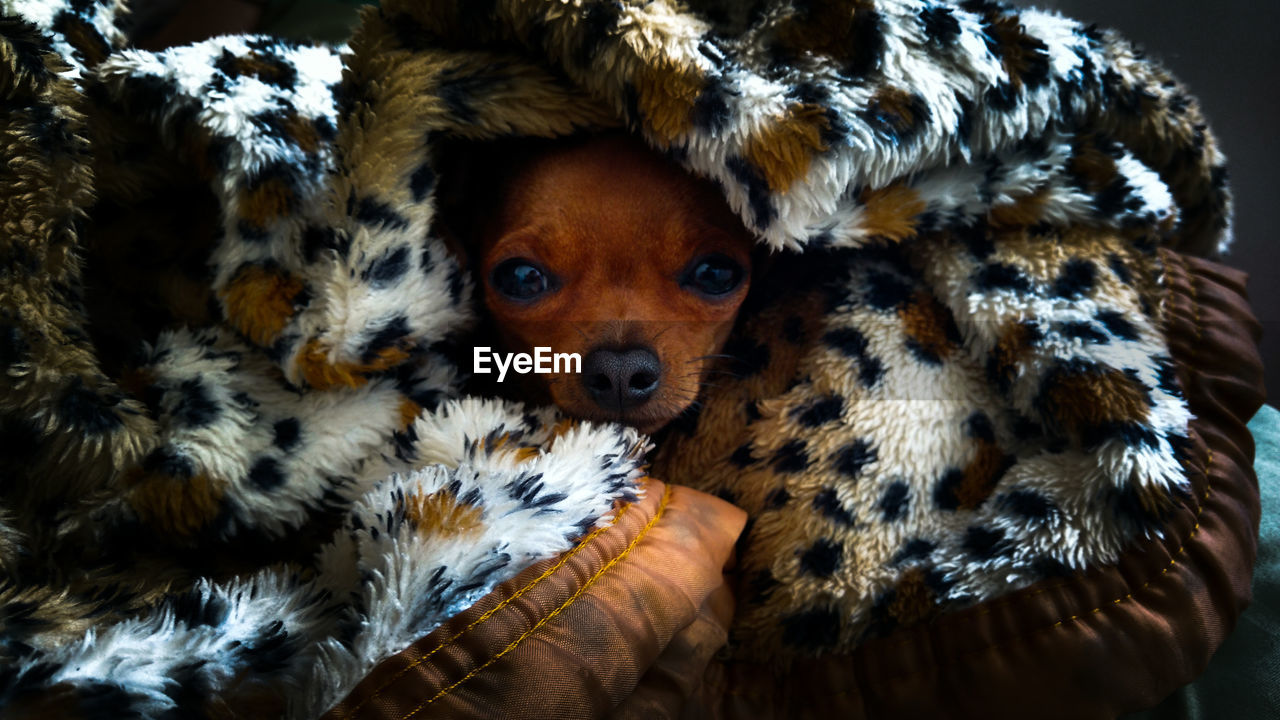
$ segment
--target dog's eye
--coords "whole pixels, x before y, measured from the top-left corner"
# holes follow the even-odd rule
[[[734,290],[741,284],[743,277],[743,268],[736,262],[724,255],[714,254],[696,260],[687,273],[683,285],[708,295],[724,295]]]
[[[502,294],[510,298],[520,300],[529,300],[551,289],[551,280],[547,273],[528,261],[520,258],[512,258],[497,265],[491,273],[491,283]]]

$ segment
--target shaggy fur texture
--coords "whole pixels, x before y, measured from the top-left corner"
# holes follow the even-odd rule
[[[334,702],[370,668],[533,561],[564,550],[640,489],[645,440],[626,429],[565,424],[552,411],[461,397],[450,345],[472,322],[471,284],[432,229],[441,143],[624,126],[720,187],[751,230],[782,255],[754,291],[720,374],[699,408],[658,438],[651,473],[720,494],[752,514],[739,554],[733,656],[777,659],[846,649],[867,637],[1063,573],[1114,560],[1132,538],[1160,531],[1161,512],[1186,485],[1180,458],[1188,416],[1164,347],[1158,245],[1207,254],[1228,243],[1226,173],[1194,100],[1121,38],[1053,15],[973,1],[957,5],[909,0],[742,4],[389,0],[367,13],[348,48],[311,47],[260,37],[225,37],[156,54],[124,49],[114,2],[3,0],[0,27],[0,202],[4,282],[0,295],[0,429],[5,437],[0,502],[0,703],[100,717],[263,713],[310,717]]]

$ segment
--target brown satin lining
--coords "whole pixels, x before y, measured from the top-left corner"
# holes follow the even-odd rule
[[[531,567],[406,650],[379,664],[326,718],[371,718],[404,720],[427,717],[598,717],[632,693],[664,647],[690,647],[683,669],[696,682],[711,655],[696,650],[709,644],[719,647],[732,614],[732,601],[724,590],[721,569],[745,520],[743,512],[720,500],[691,490],[650,481],[645,496],[630,506],[611,527],[590,536],[564,556]],[[693,688],[673,691],[669,684],[659,682],[654,695],[666,703],[681,703]],[[702,657],[689,668],[688,657]]]

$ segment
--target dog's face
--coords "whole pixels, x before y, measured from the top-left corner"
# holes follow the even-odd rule
[[[535,347],[549,347],[553,353],[578,353],[582,372],[529,375],[555,404],[577,418],[623,422],[649,433],[663,427],[692,404],[731,329],[750,282],[752,238],[711,185],[693,177],[633,139],[602,135],[561,149],[554,146],[524,159],[505,179],[497,208],[480,224],[478,270],[487,308],[506,352],[532,352]]]

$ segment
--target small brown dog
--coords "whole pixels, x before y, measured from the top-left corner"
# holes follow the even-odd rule
[[[611,134],[540,144],[511,162],[487,193],[497,192],[497,204],[483,210],[471,225],[470,250],[492,329],[506,352],[531,354],[539,347],[580,356],[580,373],[563,371],[525,376],[518,399],[553,402],[571,416],[598,421],[618,421],[652,434],[693,404],[733,325],[750,283],[753,239],[711,183],[693,177],[634,138]]]

